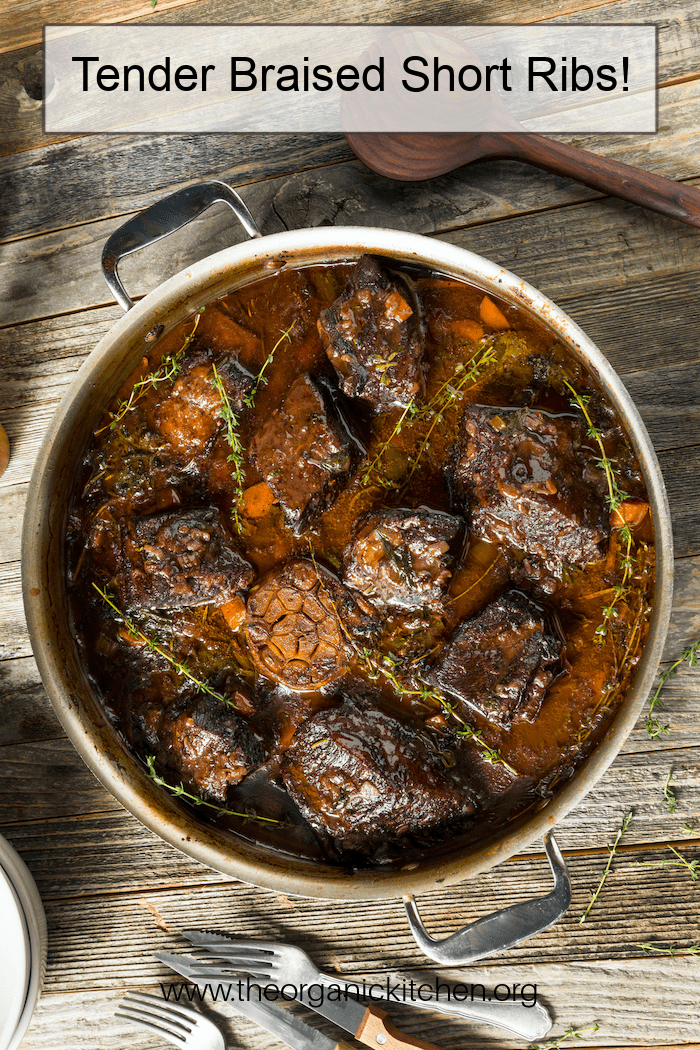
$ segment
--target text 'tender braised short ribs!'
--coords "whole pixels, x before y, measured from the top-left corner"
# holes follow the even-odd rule
[[[475,811],[474,793],[454,769],[447,770],[435,750],[420,732],[368,703],[347,699],[340,706],[311,716],[297,731],[286,754],[283,770],[284,783],[309,823],[319,833],[328,835],[342,848],[371,853],[386,842],[395,842],[409,836],[424,837],[433,829],[456,823]]]
[[[464,413],[452,467],[448,469],[449,479],[459,504],[468,516],[471,534],[503,548],[514,581],[527,584],[540,594],[553,594],[561,580],[565,565],[580,567],[603,558],[609,534],[609,514],[605,498],[607,490],[605,476],[588,441],[582,421],[552,416],[538,410],[514,410],[469,406]]]
[[[333,501],[349,477],[356,457],[357,447],[331,402],[309,375],[303,375],[294,382],[284,400],[252,437],[250,449],[251,459],[279,501],[289,523],[299,532],[310,525]]]
[[[518,591],[509,591],[458,627],[450,642],[444,647],[426,679],[451,697],[477,710],[493,722],[506,728],[518,717],[533,722],[540,709],[546,690],[554,675],[562,649],[562,643],[548,631],[540,608]]]
[[[366,399],[377,412],[395,406],[405,406],[417,394],[425,389],[421,362],[424,346],[421,322],[416,313],[415,304],[409,303],[408,288],[390,277],[371,256],[364,256],[358,263],[345,291],[328,309],[321,312],[318,322],[319,335],[346,395]]]
[[[255,575],[250,564],[241,554],[237,543],[225,527],[218,509],[211,507],[127,518],[121,522],[118,581],[122,606],[128,612],[149,609],[177,609],[206,604],[221,605],[233,599],[238,591],[247,587]]]

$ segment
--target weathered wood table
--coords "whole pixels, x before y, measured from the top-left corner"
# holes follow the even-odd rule
[[[151,950],[178,948],[182,926],[217,926],[249,936],[293,940],[331,972],[356,975],[428,969],[409,934],[400,902],[348,904],[293,899],[236,884],[178,854],[126,814],[84,767],[47,703],[32,657],[20,597],[20,528],[31,468],[48,420],[80,363],[121,312],[109,299],[98,267],[102,243],[126,216],[190,182],[214,176],[237,186],[265,232],[321,223],[387,225],[442,238],[488,256],[530,281],[567,310],[604,350],[634,396],[658,450],[672,508],[677,560],[673,620],[665,657],[670,662],[700,631],[700,231],[516,163],[484,163],[423,184],[399,185],[375,177],[355,161],[341,137],[282,135],[45,136],[41,124],[41,27],[43,22],[290,22],[303,20],[449,23],[578,21],[599,23],[656,22],[659,27],[659,133],[651,136],[589,136],[578,145],[700,187],[700,5],[694,0],[399,0],[332,0],[320,11],[294,0],[247,5],[240,0],[160,0],[153,11],[149,0],[12,0],[0,10],[0,369],[0,419],[10,435],[13,458],[0,484],[0,676],[0,829],[24,857],[38,884],[47,912],[50,942],[45,990],[24,1047],[96,1048],[159,1045],[114,1019],[114,1008],[127,988],[156,988],[166,972],[151,958]],[[683,668],[663,691],[663,717],[671,731],[654,741],[640,721],[611,770],[556,831],[574,879],[574,902],[558,926],[469,973],[469,981],[536,983],[539,997],[554,1012],[554,1037],[582,1027],[581,1044],[611,1047],[700,1046],[699,959],[663,951],[700,943],[700,886],[667,848],[671,844],[690,862],[700,857],[700,832],[683,829],[700,817],[700,672]],[[548,890],[549,869],[539,846],[469,884],[424,896],[419,903],[431,930],[447,933],[488,910]],[[123,277],[131,293],[143,294],[170,273],[242,236],[221,208],[155,250],[123,263]],[[446,1047],[518,1045],[486,1027],[396,1008],[398,1022]],[[272,1040],[223,1005],[212,1006],[234,1048],[262,1047]],[[634,816],[604,888],[585,925],[578,922],[599,879],[620,822],[631,809]],[[663,804],[663,787],[670,769],[678,802],[673,814]]]

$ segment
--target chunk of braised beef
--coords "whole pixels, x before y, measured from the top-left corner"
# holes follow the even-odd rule
[[[353,539],[344,552],[344,583],[368,597],[371,602],[382,608],[439,608],[451,575],[457,544],[463,532],[464,522],[457,516],[421,507],[416,509],[401,508],[372,511],[362,516],[358,521]]]
[[[417,314],[417,304],[407,285],[391,277],[371,256],[363,256],[358,263],[343,294],[327,309],[321,312],[318,323],[319,335],[346,395],[367,400],[377,412],[393,406],[404,406],[425,389],[422,362],[424,340],[421,321]]]
[[[149,734],[160,766],[180,777],[187,788],[207,799],[225,802],[228,789],[236,785],[250,772],[260,766],[265,758],[259,742],[248,727],[244,718],[214,698],[204,695],[193,700],[180,712],[165,713],[150,712]]]
[[[186,356],[176,377],[169,388],[159,388],[159,396],[148,402],[145,411],[147,423],[153,431],[166,441],[180,459],[187,459],[208,452],[222,425],[222,399],[213,382],[215,365],[234,414],[244,409],[243,398],[253,389],[254,379],[238,363],[234,355],[219,356],[206,348],[199,348]]]
[[[127,518],[121,522],[118,581],[122,606],[126,612],[147,609],[174,609],[207,604],[221,605],[232,600],[239,590],[246,588],[254,578],[254,571],[241,552],[237,542],[227,529],[217,508],[210,507]]]
[[[463,414],[460,438],[447,473],[459,507],[467,514],[471,535],[502,547],[514,581],[525,584],[543,595],[554,593],[562,579],[566,566],[582,567],[604,557],[610,530],[606,480],[581,420],[552,416],[534,409],[509,410],[469,405]]]
[[[288,522],[298,534],[314,522],[332,503],[350,476],[357,459],[358,449],[331,400],[308,374],[300,377],[292,385],[282,404],[272,413],[252,437],[250,448],[251,459],[279,501]]]
[[[347,635],[351,633],[366,634],[370,628],[373,611],[364,604],[359,604],[352,595],[330,572],[309,560],[295,559],[268,575],[248,598],[245,630],[247,642],[259,670],[268,678],[289,688],[302,691],[318,689],[340,678],[347,672],[352,649]]]
[[[427,681],[453,699],[475,709],[494,723],[507,729],[516,718],[533,722],[537,717],[547,689],[555,674],[562,651],[562,643],[548,628],[544,615],[540,607],[519,592],[512,590],[504,594],[457,628],[452,638],[443,648],[436,662],[424,676]]]
[[[284,783],[311,826],[323,837],[329,836],[340,848],[373,855],[389,843],[402,842],[413,845],[464,821],[475,811],[475,798],[468,784],[455,769],[446,769],[428,734],[391,716],[369,702],[345,699],[340,706],[313,715],[299,727],[286,753],[282,773]]]

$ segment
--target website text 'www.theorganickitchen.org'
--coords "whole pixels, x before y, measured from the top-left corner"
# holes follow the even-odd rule
[[[481,983],[447,983],[439,981],[397,980],[388,977],[384,980],[337,984],[291,984],[257,983],[252,978],[235,979],[228,983],[187,984],[183,982],[160,986],[164,998],[171,1001],[200,1002],[207,1001],[289,1002],[306,997],[311,1006],[320,1006],[325,1002],[339,1002],[351,997],[374,1001],[407,1003],[416,1002],[429,1002],[437,997],[451,1002],[519,1002],[527,1008],[537,1004],[537,984],[500,983],[489,989]]]

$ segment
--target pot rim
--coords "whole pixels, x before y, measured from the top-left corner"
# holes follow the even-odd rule
[[[331,899],[384,899],[450,885],[493,867],[533,843],[576,806],[614,760],[635,723],[650,690],[660,660],[671,611],[673,552],[669,507],[658,461],[645,427],[627,391],[607,359],[570,317],[532,286],[504,268],[461,247],[413,233],[368,227],[328,227],[287,231],[234,245],[189,266],[154,289],[117,321],[86,359],[66,392],[44,438],[31,479],[22,535],[22,575],[24,604],[32,646],[46,691],[67,734],[90,769],[118,801],[153,832],[196,860],[224,874],[265,889],[308,897]],[[48,585],[48,558],[62,562],[64,508],[52,507],[52,498],[76,423],[98,402],[105,408],[100,378],[121,357],[128,362],[155,324],[172,326],[227,290],[288,266],[354,258],[366,252],[433,267],[495,293],[546,324],[593,374],[617,408],[640,463],[650,499],[656,546],[656,581],[649,633],[632,687],[602,740],[573,776],[541,810],[515,822],[514,827],[464,856],[443,856],[401,869],[349,872],[315,865],[306,868],[281,855],[258,857],[242,839],[239,852],[157,789],[105,720],[98,726],[84,710],[80,686],[66,674],[70,661],[66,594],[54,595]],[[123,379],[134,366],[122,367]]]

